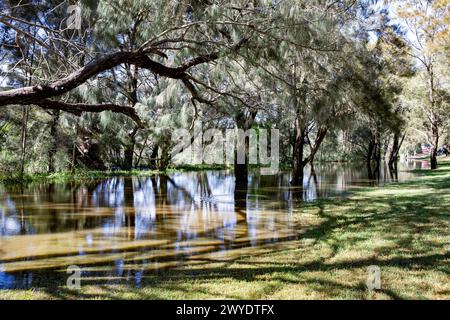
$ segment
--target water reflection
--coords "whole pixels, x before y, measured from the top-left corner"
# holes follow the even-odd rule
[[[330,164],[306,169],[303,187],[291,187],[289,172],[273,176],[250,175],[248,184],[235,185],[233,173],[226,171],[193,172],[149,177],[116,177],[90,183],[46,184],[32,184],[22,189],[0,186],[0,288],[33,286],[34,276],[40,272],[61,270],[70,265],[80,265],[88,273],[107,276],[132,278],[138,283],[146,271],[189,264],[196,264],[211,260],[224,261],[261,249],[275,247],[296,236],[296,231],[291,219],[292,211],[304,201],[311,201],[319,198],[342,195],[352,186],[364,186],[391,181],[392,177],[387,173],[377,181],[368,181],[363,170],[336,164]],[[412,174],[400,170],[398,180],[408,179]]]

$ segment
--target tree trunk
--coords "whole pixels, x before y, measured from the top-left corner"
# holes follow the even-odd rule
[[[27,130],[29,115],[29,108],[30,107],[27,106],[23,107],[22,120],[21,144],[21,148],[20,169],[20,177],[22,178],[24,174],[25,168],[26,154],[27,134]]]
[[[242,164],[238,164],[237,161],[237,159],[235,159],[234,167],[235,181],[236,185],[242,186],[247,184],[248,180],[248,176],[247,157],[246,159],[246,163]]]
[[[430,165],[432,170],[433,170],[437,169],[438,165],[437,160],[437,154],[439,142],[439,136],[438,127],[435,120],[434,122],[433,120],[432,127],[432,136],[433,140],[432,143],[432,147],[430,151]]]
[[[310,155],[304,160],[303,161],[303,166],[305,167],[308,163],[312,165],[314,161],[316,153],[317,153],[328,131],[328,127],[322,127],[318,130],[316,138],[313,145],[310,142]],[[307,135],[306,138],[308,138]],[[309,143],[309,138],[308,141]]]
[[[398,160],[399,160],[399,152],[401,148],[406,135],[405,132],[401,138],[400,137],[400,133],[396,132],[393,139],[393,144],[389,158],[389,160],[388,165],[390,169],[396,169]]]
[[[239,237],[244,237],[248,236],[247,210],[247,203],[248,185],[247,181],[243,181],[235,184],[234,197],[234,210],[236,214],[236,223],[240,229],[244,231]]]
[[[127,64],[128,86],[128,99],[130,107],[134,108],[138,101],[137,90],[138,85],[137,76],[138,72],[138,68]],[[129,134],[129,141],[125,147],[124,154],[124,170],[130,170],[133,168],[134,150],[136,142],[136,137],[137,133],[141,126],[135,126],[133,130]]]
[[[142,146],[137,159],[136,162],[136,167],[138,167],[142,158],[142,155],[145,148],[147,144],[148,138],[148,136],[147,136]]]
[[[293,164],[292,179],[291,184],[297,186],[302,186],[303,184],[304,167],[303,162],[303,154],[305,139],[305,128],[301,124],[299,119],[297,118],[294,125],[294,135],[293,158]]]
[[[126,147],[124,151],[124,169],[127,170],[131,170],[133,167],[134,150],[135,142],[134,138],[130,137],[130,141],[129,143]]]
[[[431,170],[436,170],[438,165],[437,160],[437,151],[439,144],[439,137],[438,118],[435,112],[434,83],[434,75],[433,64],[429,64],[427,67],[427,71],[429,76],[429,94],[430,112],[430,116],[432,139],[432,146],[430,154],[430,162]]]
[[[76,163],[77,147],[78,131],[79,133],[78,120],[76,124],[75,137],[73,143],[72,155],[71,168],[71,172],[73,172],[75,171]]]
[[[248,180],[248,172],[249,152],[250,148],[249,143],[249,137],[245,136],[244,147],[245,159],[244,163],[238,163],[237,149],[234,158],[234,170],[235,180],[236,186],[247,186]],[[248,117],[242,112],[237,115],[235,119],[237,128],[244,130],[245,132],[251,128],[252,128],[255,117],[256,119],[257,112],[253,110]]]
[[[393,141],[393,143],[389,158],[388,165],[390,169],[393,169],[394,163],[396,163],[398,160],[398,156],[399,144],[400,144],[399,140],[399,135],[396,131],[394,134]]]
[[[372,160],[373,154],[375,150],[376,144],[375,140],[372,136],[369,142],[368,148],[367,149],[366,160],[366,164],[368,175],[368,179],[373,179],[374,177],[372,169]]]
[[[378,177],[380,176],[381,164],[382,145],[381,140],[381,135],[377,129],[375,144],[375,147],[374,158],[376,166],[373,173],[374,178]]]
[[[163,141],[161,145],[162,145],[159,149],[160,153],[158,158],[159,158],[158,164],[158,168],[159,170],[163,170],[167,169],[171,161],[170,147],[168,142],[164,141]]]
[[[156,169],[158,167],[157,162],[158,155],[159,151],[159,148],[156,144],[153,148],[150,161],[150,165],[151,169]]]
[[[56,111],[53,116],[53,117],[50,128],[50,139],[52,140],[48,151],[48,172],[50,173],[54,173],[55,171],[54,158],[57,150],[57,146],[58,126],[60,111]]]

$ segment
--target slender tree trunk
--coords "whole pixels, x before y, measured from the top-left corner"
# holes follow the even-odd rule
[[[145,148],[147,144],[148,139],[148,135],[145,140],[139,153],[138,157],[136,161],[136,166],[138,167],[142,158],[142,155]]]
[[[367,150],[366,159],[366,166],[368,174],[368,178],[371,179],[373,179],[374,178],[372,168],[372,160],[373,154],[375,150],[376,145],[375,140],[372,136],[369,142]]]
[[[322,127],[318,130],[316,138],[313,145],[310,144],[311,150],[310,149],[310,154],[303,162],[303,166],[305,167],[308,163],[312,165],[313,165],[315,157],[328,131],[328,127]]]
[[[437,160],[437,150],[439,146],[439,134],[438,121],[438,117],[435,111],[434,84],[434,75],[433,64],[431,63],[427,66],[427,70],[429,77],[429,94],[430,112],[430,116],[432,139],[432,146],[430,154],[430,165],[432,170],[437,169],[438,165]]]
[[[138,68],[128,65],[127,73],[129,78],[129,90],[128,95],[129,105],[134,108],[138,100],[137,91],[138,83],[137,78],[138,72]],[[136,126],[129,135],[129,141],[125,148],[124,153],[124,168],[127,170],[131,170],[133,167],[134,152],[136,141],[136,135],[140,127]]]
[[[150,161],[150,165],[152,169],[156,169],[158,167],[157,162],[158,154],[159,152],[159,148],[156,144],[153,148]]]
[[[374,158],[376,166],[374,170],[374,177],[378,177],[380,176],[381,164],[382,144],[381,141],[381,135],[379,131],[377,129],[375,147]]]
[[[51,124],[50,129],[50,139],[52,140],[48,151],[48,172],[51,173],[55,172],[54,157],[56,153],[57,149],[57,147],[58,125],[60,112],[59,111],[55,111]]]
[[[22,179],[24,174],[25,168],[26,154],[27,134],[27,130],[29,115],[29,108],[30,107],[27,106],[23,107],[22,118],[22,122],[21,143],[21,148],[20,169],[20,176]]]
[[[299,119],[297,118],[294,125],[294,135],[293,158],[293,162],[292,179],[291,184],[297,186],[302,186],[303,184],[304,167],[303,162],[303,157],[305,138],[305,129],[302,125]]]
[[[434,122],[433,120],[432,127],[432,147],[430,151],[430,165],[432,170],[437,169],[438,165],[437,158],[437,153],[439,142],[439,134],[438,127],[435,120]]]

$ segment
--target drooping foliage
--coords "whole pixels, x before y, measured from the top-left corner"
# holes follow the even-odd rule
[[[402,143],[415,130],[423,131],[436,150],[443,142],[435,137],[445,136],[448,125],[448,90],[443,79],[448,79],[448,51],[436,49],[448,46],[448,7],[444,1],[429,1],[429,12],[438,14],[439,19],[426,20],[431,16],[417,11],[415,1],[398,12],[396,1],[384,7],[378,1],[224,0],[167,1],[157,0],[76,1],[2,1],[0,7],[1,70],[0,113],[0,160],[3,173],[19,171],[23,173],[64,171],[82,167],[101,169],[144,167],[163,168],[171,165],[170,151],[174,144],[170,136],[176,128],[184,128],[192,131],[196,123],[201,123],[203,130],[260,127],[280,129],[282,161],[293,168],[293,182],[301,181],[303,167],[314,162],[316,155],[322,160],[365,159],[371,175],[378,170],[384,157],[392,164],[397,161]],[[421,32],[416,42],[406,30],[401,19],[415,22],[415,28]],[[423,42],[425,48],[422,53],[416,45]],[[412,113],[418,107],[428,111]],[[434,31],[432,41],[426,35]],[[430,65],[434,70],[430,78]]]

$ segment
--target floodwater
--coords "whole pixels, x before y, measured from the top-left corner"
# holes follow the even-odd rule
[[[149,177],[115,177],[87,183],[30,184],[22,188],[0,186],[0,288],[34,287],[40,274],[66,274],[67,266],[81,266],[83,276],[99,276],[117,279],[128,279],[138,285],[144,275],[160,270],[190,265],[200,265],[206,261],[227,261],[261,250],[274,250],[290,240],[295,239],[298,233],[292,221],[293,212],[303,204],[321,198],[346,196],[349,188],[382,184],[397,180],[407,180],[414,175],[406,169],[416,169],[427,165],[422,162],[412,162],[400,166],[397,178],[383,171],[378,180],[368,180],[364,169],[340,164],[329,164],[317,166],[313,175],[310,169],[305,170],[304,188],[290,187],[290,173],[281,173],[276,176],[261,176],[257,174],[250,174],[247,187],[235,188],[233,173],[228,171],[213,171],[178,173]]]

